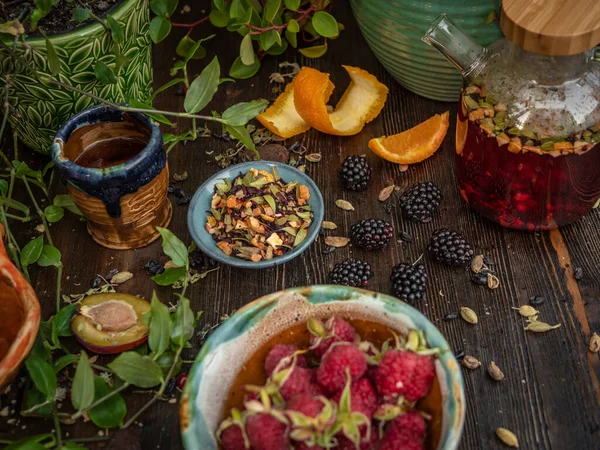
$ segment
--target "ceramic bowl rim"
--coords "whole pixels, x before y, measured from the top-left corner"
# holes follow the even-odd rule
[[[188,380],[184,388],[180,403],[180,429],[184,448],[195,449],[192,423],[195,415],[200,414],[195,401],[198,394],[198,383],[194,382],[199,373],[199,367],[206,357],[219,348],[218,342],[211,350],[203,352],[204,348],[210,349],[213,342],[217,342],[221,339],[221,334],[225,335],[230,331],[222,325],[233,319],[240,318],[260,305],[276,304],[281,298],[290,293],[321,292],[326,293],[330,290],[347,293],[346,297],[341,295],[337,301],[347,301],[353,299],[353,295],[370,297],[385,302],[399,303],[406,310],[402,312],[396,311],[389,311],[389,315],[405,314],[411,319],[416,318],[425,323],[427,328],[424,332],[430,340],[433,334],[436,340],[449,350],[438,358],[447,377],[446,382],[449,397],[454,397],[455,390],[452,385],[456,381],[458,389],[458,397],[454,400],[457,405],[455,415],[451,417],[446,434],[441,437],[439,450],[456,450],[460,443],[464,427],[466,410],[466,399],[464,389],[464,381],[459,364],[446,339],[439,329],[420,311],[408,304],[390,295],[358,288],[336,285],[314,285],[289,288],[262,296],[246,304],[235,312],[211,335],[207,339],[198,353],[190,369]],[[451,364],[455,369],[451,369]]]
[[[265,160],[263,161],[249,161],[230,166],[212,175],[200,185],[194,194],[190,203],[187,220],[189,232],[193,240],[200,249],[214,259],[224,264],[235,267],[247,269],[253,269],[270,268],[291,261],[308,249],[318,236],[324,216],[324,202],[320,190],[312,178],[305,173],[293,167],[283,163]],[[265,260],[254,262],[226,255],[217,247],[211,236],[211,243],[215,244],[207,247],[201,239],[199,234],[208,234],[204,227],[204,220],[198,225],[196,216],[198,211],[202,211],[201,218],[206,219],[205,208],[199,204],[202,194],[208,187],[212,188],[217,182],[224,178],[228,178],[223,174],[233,172],[245,172],[251,168],[260,169],[274,167],[278,169],[290,171],[305,184],[309,187],[312,196],[307,204],[312,205],[313,221],[309,227],[305,240],[296,247],[282,256],[276,257],[270,260]]]

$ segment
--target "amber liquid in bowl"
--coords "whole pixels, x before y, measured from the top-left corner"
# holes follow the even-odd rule
[[[309,348],[310,334],[305,323],[300,323],[276,335],[260,347],[246,362],[238,374],[229,390],[226,402],[223,407],[221,420],[227,419],[232,408],[244,410],[244,398],[247,392],[244,388],[245,385],[255,385],[262,386],[267,382],[267,376],[264,366],[267,355],[273,346],[277,344],[293,344],[301,348]],[[430,415],[432,419],[427,422],[427,433],[425,441],[425,449],[436,449],[441,438],[442,424],[442,396],[439,381],[436,376],[428,396],[417,403],[418,409]],[[380,348],[386,340],[394,337],[392,332],[387,326],[371,321],[346,319],[355,329],[362,340],[368,340]],[[400,334],[397,330],[393,330],[396,334]]]
[[[499,146],[496,137],[488,137],[477,124],[467,119],[459,108],[457,121],[467,122],[466,136],[462,152],[458,149],[455,160],[457,179],[462,196],[475,211],[505,227],[529,231],[553,229],[577,221],[592,208],[600,196],[600,144],[596,145],[585,153],[554,156],[529,152],[511,153],[507,144]],[[457,145],[460,138],[460,126],[457,122]]]
[[[22,327],[24,322],[25,313],[21,304],[18,299],[18,295],[14,288],[5,283],[0,280],[0,316],[2,319],[2,324],[0,327],[0,360],[1,362],[8,352],[19,331]]]

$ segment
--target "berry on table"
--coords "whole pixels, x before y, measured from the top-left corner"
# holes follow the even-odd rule
[[[180,373],[177,378],[177,386],[179,389],[183,389],[188,379],[188,374],[186,373]]]
[[[352,259],[348,259],[344,261],[336,264],[330,274],[331,282],[337,285],[356,286],[366,286],[370,277],[372,276],[371,267],[369,263],[365,261]]]
[[[371,168],[365,156],[352,155],[345,158],[342,164],[339,174],[341,180],[344,188],[353,191],[363,191],[367,189],[369,180],[371,175]]]
[[[435,230],[431,237],[428,249],[435,261],[444,264],[457,267],[469,264],[474,254],[473,248],[459,232],[445,228]]]
[[[372,251],[386,247],[394,235],[394,230],[392,225],[387,221],[375,219],[365,219],[354,224],[351,228],[351,240],[353,244],[367,251]]]
[[[432,214],[437,210],[441,201],[442,197],[440,190],[431,182],[417,183],[401,195],[400,200],[400,205],[404,214],[409,218],[424,223],[430,222],[432,218]]]
[[[427,273],[423,264],[412,265],[404,263],[399,263],[393,267],[390,278],[393,285],[393,292],[395,296],[403,300],[411,303],[423,299],[426,289]]]

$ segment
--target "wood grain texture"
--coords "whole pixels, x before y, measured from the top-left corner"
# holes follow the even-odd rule
[[[594,211],[578,223],[550,233],[525,233],[503,229],[473,214],[459,195],[454,176],[454,118],[443,145],[433,157],[403,173],[398,166],[379,159],[366,148],[369,138],[403,131],[436,114],[450,109],[450,118],[456,117],[456,106],[420,98],[399,86],[376,60],[360,34],[347,4],[339,1],[333,14],[347,27],[339,39],[331,41],[328,53],[319,60],[309,60],[290,50],[281,56],[264,58],[258,77],[222,85],[210,107],[221,111],[238,101],[273,97],[267,75],[278,70],[277,63],[291,60],[328,72],[337,87],[331,100],[334,105],[350,80],[341,65],[346,64],[367,69],[391,89],[383,113],[355,137],[327,136],[312,130],[296,138],[312,153],[322,153],[323,161],[307,165],[308,173],[322,190],[326,207],[325,219],[337,223],[338,229],[328,234],[347,235],[352,224],[363,218],[385,218],[392,222],[397,231],[407,231],[414,239],[409,243],[394,241],[387,249],[371,254],[348,246],[325,255],[323,238],[319,238],[303,256],[288,264],[259,272],[222,267],[191,287],[189,294],[194,310],[204,310],[200,325],[217,323],[222,316],[263,295],[289,287],[326,283],[332,266],[350,256],[367,259],[376,273],[368,285],[371,290],[391,293],[389,274],[394,263],[415,261],[424,254],[432,230],[444,226],[462,231],[480,251],[495,260],[502,284],[495,292],[470,283],[468,271],[437,266],[427,255],[422,256],[429,274],[426,299],[415,306],[436,324],[456,351],[463,350],[487,364],[494,360],[507,376],[503,382],[492,381],[483,368],[473,371],[463,370],[467,397],[467,414],[461,450],[505,448],[493,433],[497,427],[507,427],[517,435],[523,449],[590,450],[600,449],[600,404],[599,399],[600,357],[586,352],[590,332],[600,330],[600,212]],[[62,251],[65,264],[64,293],[86,292],[93,277],[114,268],[132,271],[136,277],[119,287],[119,291],[149,298],[154,288],[164,302],[173,301],[172,289],[156,287],[141,268],[152,257],[166,261],[158,242],[137,250],[122,252],[102,248],[91,240],[83,224],[70,214],[52,227],[55,243]],[[181,449],[177,405],[159,402],[130,429],[111,432],[111,441],[102,448]],[[429,224],[419,224],[401,216],[395,193],[390,215],[376,197],[389,180],[404,189],[417,182],[430,180],[440,187],[444,197],[441,210]],[[217,167],[210,152],[223,151],[228,143],[203,137],[196,142],[175,148],[169,158],[171,174],[187,171],[190,177],[179,185],[190,195]],[[336,174],[345,155],[366,153],[374,171],[368,193],[343,192]],[[546,297],[539,320],[563,326],[542,335],[524,332],[525,321],[511,307],[526,304],[533,294]],[[154,50],[155,87],[167,82],[175,43],[184,34],[177,31]],[[32,268],[34,283],[46,318],[53,313],[54,269]],[[239,37],[221,32],[207,47],[210,53],[218,49],[223,76],[239,51]],[[51,423],[31,418],[11,427],[0,417],[0,438],[13,438],[50,429]],[[190,243],[186,222],[187,207],[175,205],[170,229]],[[459,319],[447,322],[441,319],[449,312],[457,311],[461,305],[471,307],[481,319],[475,327]],[[183,98],[171,92],[159,94],[157,108],[182,111]],[[72,436],[96,436],[97,430],[88,423],[64,428]],[[150,397],[144,393],[127,394],[129,410],[139,406]],[[357,211],[342,211],[333,204],[339,197],[351,202]],[[213,54],[204,60],[192,62],[191,74],[198,74]],[[22,242],[34,235],[35,222],[23,227]],[[185,22],[201,16],[199,6],[193,5],[193,13],[176,21]],[[583,267],[584,278],[577,283],[572,276],[573,267]],[[199,37],[212,33],[208,26],[196,31]],[[189,349],[184,359],[192,359],[200,348]],[[180,119],[177,127],[181,132],[190,124]],[[65,187],[56,183],[52,192],[62,193]]]

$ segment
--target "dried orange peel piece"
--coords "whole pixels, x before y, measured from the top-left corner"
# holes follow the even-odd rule
[[[284,91],[275,101],[272,105],[257,117],[260,123],[273,133],[284,138],[288,138],[304,132],[312,128],[309,124],[305,122],[301,116],[297,113],[294,101],[295,79],[287,85]],[[334,88],[333,84],[329,82],[328,90],[324,94],[327,102]]]
[[[311,68],[303,67],[294,80],[294,102],[297,112],[307,124],[320,131],[328,134],[344,136],[357,134],[361,131],[365,124],[373,120],[381,111],[387,98],[388,88],[377,80],[375,76],[359,68],[348,66],[343,66],[350,76],[351,82],[333,112],[328,112],[327,105],[333,86],[327,74]]]
[[[368,147],[379,156],[389,161],[401,164],[412,164],[420,162],[432,156],[437,150],[441,144],[447,132],[449,125],[449,113],[447,110],[445,113],[436,115],[414,127],[398,134],[371,139],[368,144]]]

